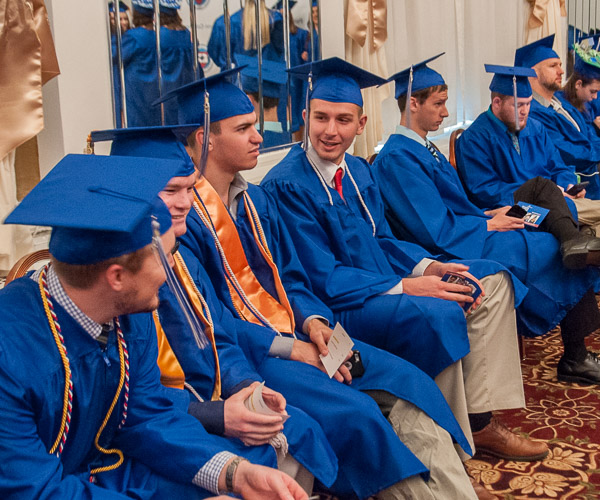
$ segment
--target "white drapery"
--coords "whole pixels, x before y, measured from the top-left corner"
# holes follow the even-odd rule
[[[526,28],[529,17],[530,6],[527,0],[394,0],[388,2],[388,39],[385,44],[389,74],[399,71],[439,53],[445,51],[446,55],[431,63],[431,67],[440,72],[449,86],[448,108],[450,115],[444,123],[444,127],[475,119],[489,104],[489,84],[492,76],[485,73],[484,63],[513,65],[515,49],[524,44]],[[399,111],[391,98],[384,103],[384,132],[386,136],[392,132],[399,121]]]

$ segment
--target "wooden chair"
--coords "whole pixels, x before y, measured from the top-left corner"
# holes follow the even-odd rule
[[[9,272],[7,276],[5,284],[9,283],[15,279],[22,277],[33,265],[41,261],[48,260],[50,259],[50,254],[47,248],[30,253],[24,256],[16,262]]]
[[[369,165],[372,165],[378,155],[378,153],[375,153],[373,154],[367,158],[367,163],[368,161]]]
[[[464,128],[458,128],[452,132],[449,141],[449,161],[452,166],[456,169],[455,146],[456,141],[460,135],[464,132]]]

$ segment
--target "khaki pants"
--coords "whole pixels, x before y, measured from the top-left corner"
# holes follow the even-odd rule
[[[482,413],[495,410],[524,407],[525,403],[518,346],[514,305],[514,294],[511,281],[506,271],[485,277],[481,281],[486,294],[478,308],[466,318],[470,348],[469,354],[440,373],[435,380],[446,399],[474,451],[472,434],[468,418],[468,413]],[[459,453],[465,461],[468,457],[460,449]]]
[[[589,226],[596,231],[596,235],[600,235],[600,200],[593,200],[585,198],[573,199],[573,201],[577,209],[579,225]]]
[[[410,477],[378,493],[375,498],[382,500],[412,499],[416,500],[443,499],[451,500],[476,499],[475,493],[461,461],[454,448],[450,435],[421,410],[409,402],[399,399],[384,391],[366,391],[379,405],[383,413],[388,415],[388,419],[400,439],[411,451],[430,471],[430,477],[427,482],[419,475]]]

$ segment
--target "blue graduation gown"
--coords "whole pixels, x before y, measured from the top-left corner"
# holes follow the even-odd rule
[[[583,180],[587,180],[591,182],[589,190],[586,197],[594,199],[600,199],[600,185],[598,181],[597,166],[600,161],[600,138],[594,137],[587,133],[585,129],[579,133],[570,121],[551,108],[546,108],[534,99],[531,104],[529,121],[533,118],[541,123],[550,137],[552,142],[558,151],[565,164],[573,166],[575,171],[580,174]],[[577,110],[568,103],[564,107],[578,123]],[[566,101],[561,99],[563,106]],[[561,95],[556,95],[560,99]]]
[[[581,135],[585,136],[590,143],[598,153],[593,157],[600,159],[600,140],[596,133],[596,128],[593,124],[593,119],[589,113],[582,112],[565,99],[564,92],[560,91],[555,93],[555,95],[569,114],[574,118],[581,131]],[[576,162],[571,163],[566,160],[564,162],[574,165],[577,173],[580,173],[582,181],[589,181],[590,183],[586,188],[586,198],[594,199],[596,200],[600,199],[600,177],[598,174],[598,161],[588,160],[584,158],[578,158]],[[576,129],[573,133],[577,134]]]
[[[374,220],[377,234],[373,238],[373,229],[348,176],[344,176],[342,183],[345,201],[331,188],[327,188],[333,200],[332,206],[317,175],[312,169],[300,145],[293,147],[287,156],[267,174],[262,184],[278,202],[279,210],[292,236],[299,256],[316,294],[334,311],[335,319],[341,322],[352,336],[393,353],[414,364],[434,378],[445,368],[468,353],[469,349],[464,312],[457,303],[434,298],[406,295],[379,295],[389,290],[410,274],[415,266],[424,258],[431,258],[431,254],[420,246],[395,239],[384,216],[384,207],[378,188],[371,175],[369,166],[361,159],[346,154],[346,163]],[[472,262],[472,273],[480,276],[499,271],[502,267],[493,263]]]
[[[355,494],[360,498],[365,498],[407,477],[421,473],[426,475],[427,469],[401,442],[372,399],[359,391],[370,390],[384,390],[419,407],[452,435],[468,453],[469,446],[438,388],[429,377],[410,364],[390,354],[355,340],[355,348],[360,350],[366,371],[364,376],[353,380],[351,386],[341,384],[309,364],[267,356],[276,333],[270,329],[239,319],[232,303],[224,278],[222,263],[208,231],[192,209],[187,219],[188,230],[181,240],[181,253],[196,284],[202,289],[207,275],[214,286],[218,297],[225,307],[221,320],[223,336],[237,332],[238,341],[250,361],[269,386],[283,394],[288,403],[304,410],[321,425],[338,459],[339,475],[332,489],[336,494]],[[317,314],[333,321],[332,313],[312,293],[304,271],[291,247],[291,242],[272,199],[259,187],[250,185],[248,191],[259,214],[268,244],[279,271],[299,329],[308,315]],[[258,254],[243,205],[239,204],[236,224],[249,264],[264,288],[277,298],[270,270]]]
[[[160,112],[160,106],[151,106],[152,102],[159,98],[156,53],[156,41],[154,31],[139,27],[128,30],[122,37],[122,53],[125,75],[126,95],[128,126],[146,126],[161,125]],[[193,52],[190,33],[187,29],[179,31],[161,27],[160,33],[163,94],[189,83],[194,80],[193,65]],[[164,103],[165,113],[165,124],[177,124],[177,104],[174,99]],[[200,79],[204,76],[200,68]]]
[[[594,125],[593,120],[598,116],[600,116],[600,100],[597,98],[589,102],[585,103],[584,108],[585,106],[584,116],[586,120],[591,127],[596,136],[600,136],[600,129]]]
[[[185,374],[186,380],[209,405],[213,390],[215,373],[215,362],[212,349],[208,346],[203,349],[198,348],[192,332],[174,296],[167,286],[163,285],[160,291],[161,302],[158,311],[166,337]],[[287,439],[290,453],[320,481],[327,486],[332,485],[337,475],[337,460],[320,426],[304,412],[288,404],[286,410],[291,417],[284,424],[284,433]],[[220,324],[224,311],[222,306],[215,298],[207,276],[203,283],[204,287],[201,292],[209,305],[214,325],[220,368],[222,397],[227,398],[255,381],[262,381],[262,378],[250,364],[237,341],[237,336],[231,324],[232,331],[227,335]],[[276,468],[277,460],[274,449],[268,444],[260,446],[246,446],[239,439],[229,438],[227,448],[247,458],[252,462]]]
[[[519,134],[520,154],[516,151],[506,127],[488,111],[480,115],[458,139],[456,145],[456,155],[457,169],[470,200],[481,209],[491,209],[514,204],[513,193],[526,181],[537,176],[548,178],[563,188],[578,181],[572,169],[565,165],[543,125],[530,117],[525,128]],[[576,209],[570,199],[566,199],[572,212]]]
[[[468,199],[456,172],[443,155],[439,155],[439,164],[426,147],[403,135],[393,134],[388,140],[373,165],[373,171],[379,185],[386,208],[386,216],[394,232],[397,236],[420,244],[433,253],[443,253],[451,258],[472,259],[484,258],[496,261],[507,267],[530,290],[517,310],[519,333],[526,335],[542,335],[555,326],[567,312],[598,279],[598,272],[567,270],[562,264],[557,240],[548,233],[524,230],[501,232],[487,230],[487,216]]]
[[[119,378],[119,363],[116,333],[111,332],[105,352],[58,304],[54,304],[69,358],[74,388],[72,419],[65,446],[60,458],[48,453],[58,433],[63,407],[64,371],[60,356],[45,315],[37,283],[26,277],[13,282],[0,292],[0,308],[3,318],[3,334],[0,338],[0,417],[3,423],[0,427],[0,497],[7,499],[120,499],[203,498],[210,494],[192,485],[192,480],[202,465],[222,449],[196,420],[175,403],[161,384],[157,363],[156,335],[151,317],[147,314],[125,316],[120,318],[129,353],[130,392],[127,421],[122,429],[117,429],[123,409],[124,390],[100,439],[100,445],[106,448],[116,447],[124,452],[126,462],[114,471],[97,474],[98,484],[88,482],[90,468],[115,463],[115,454],[104,458],[94,445],[94,439],[115,394]]]

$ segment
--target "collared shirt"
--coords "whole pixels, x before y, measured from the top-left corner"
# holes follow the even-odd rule
[[[270,131],[271,132],[279,133],[283,133],[283,127],[281,122],[267,121],[263,122],[264,128],[264,132]],[[255,128],[260,131],[260,126],[258,122],[255,124]]]
[[[103,329],[103,325],[94,321],[79,308],[66,293],[52,265],[49,265],[46,277],[49,292],[52,297],[93,339],[97,340]],[[42,270],[41,268],[31,276],[31,280],[38,281]],[[112,319],[109,323],[109,329],[114,328]]]
[[[427,148],[429,152],[433,155],[435,159],[439,162],[439,153],[437,149],[433,144],[428,138],[423,139],[419,134],[403,125],[397,125],[395,132],[396,134],[404,136],[417,142],[421,145]]]
[[[556,111],[559,114],[566,118],[577,130],[577,131],[581,132],[580,128],[576,121],[568,112],[563,106],[559,99],[554,95],[551,100],[548,100],[544,97],[534,91],[533,94],[533,98],[538,102],[547,108],[550,107]]]
[[[237,220],[237,211],[241,198],[248,188],[248,182],[238,173],[236,173],[229,189],[229,212],[234,221]],[[274,337],[269,353],[270,356],[285,359],[289,359],[291,356],[294,340],[292,337],[278,337]],[[303,333],[307,333],[308,323],[313,319],[318,319],[329,325],[327,320],[319,315],[310,315],[305,320],[302,326]]]
[[[102,325],[89,318],[72,300],[65,291],[52,265],[49,265],[46,277],[48,286],[48,290],[52,298],[93,338],[97,340],[102,332]],[[218,480],[222,470],[228,460],[236,455],[226,451],[218,453],[202,466],[193,479],[193,483],[198,486],[219,495],[218,484]],[[31,275],[31,280],[38,281],[42,268]],[[113,322],[111,319],[111,329]]]
[[[340,164],[340,165],[321,159],[316,151],[311,145],[306,154],[310,161],[318,171],[327,185],[333,188],[335,187],[334,178],[336,171],[341,167],[345,176],[347,167],[345,160],[344,158]],[[434,261],[426,258],[419,262],[412,271],[411,275],[408,277],[417,277],[422,276],[426,268]],[[390,295],[403,293],[403,288],[402,281],[401,281],[389,290],[380,294],[381,295]],[[398,126],[407,129],[407,134],[413,132],[405,127]],[[423,146],[425,146],[425,141],[421,139]],[[412,138],[412,136],[408,135],[406,136]]]

